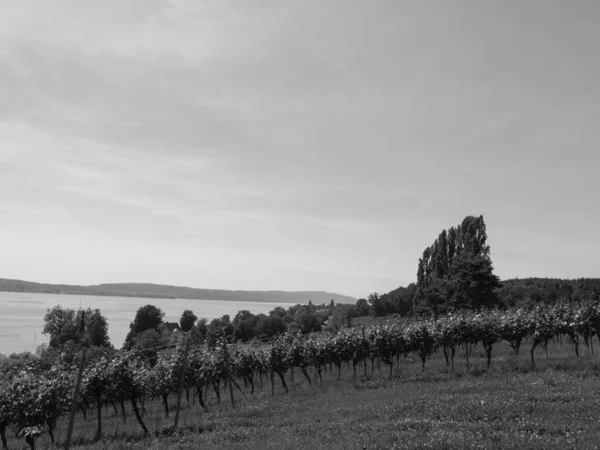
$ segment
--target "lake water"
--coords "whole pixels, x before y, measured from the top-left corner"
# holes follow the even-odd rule
[[[162,299],[123,297],[91,296],[26,293],[0,292],[0,353],[7,354],[29,350],[34,353],[38,345],[48,341],[48,337],[42,334],[45,312],[56,305],[77,310],[80,306],[84,309],[90,308],[94,309],[98,308],[108,321],[108,330],[111,342],[117,348],[121,347],[129,330],[129,323],[132,322],[138,309],[150,303],[165,312],[165,321],[178,322],[184,310],[190,309],[200,318],[205,318],[209,321],[228,313],[233,318],[238,311],[247,310],[255,314],[267,313],[277,306],[290,307],[290,303],[275,303],[210,300]]]

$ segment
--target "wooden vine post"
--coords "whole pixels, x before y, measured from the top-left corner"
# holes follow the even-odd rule
[[[362,338],[363,342],[362,343],[363,347],[363,351],[365,352],[363,356],[363,360],[364,376],[367,377],[367,354],[365,350],[366,347],[365,342],[366,344],[365,333],[365,329],[363,325],[362,328]]]
[[[181,400],[185,379],[185,371],[186,373],[188,355],[190,343],[190,336],[187,336],[182,365],[182,369],[180,377],[180,381],[177,396],[177,401],[175,417],[174,422],[174,432],[178,426],[180,410],[181,406]]]
[[[81,385],[81,381],[84,368],[87,349],[83,347],[80,362],[73,395],[70,412],[69,421],[65,445],[65,450],[69,450],[70,447],[75,418]],[[83,336],[85,329],[85,318],[84,311],[81,309],[80,320],[80,336]]]
[[[232,380],[229,356],[225,339],[224,338],[223,343],[224,355],[227,373],[227,379],[229,387],[229,391],[231,399],[231,402],[232,408],[236,409],[235,408],[235,402],[234,398]]]

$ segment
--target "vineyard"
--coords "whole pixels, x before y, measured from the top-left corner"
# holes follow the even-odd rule
[[[207,408],[209,395],[219,402],[224,391],[234,405],[236,395],[253,395],[257,387],[266,385],[274,396],[276,383],[286,392],[290,391],[288,385],[298,375],[309,385],[322,386],[324,372],[332,373],[340,380],[343,370],[350,370],[352,377],[365,380],[383,365],[388,368],[390,379],[405,358],[418,361],[422,371],[426,371],[427,363],[436,353],[443,355],[447,372],[454,371],[456,358],[464,358],[468,370],[474,347],[481,346],[488,368],[493,364],[493,347],[505,341],[517,356],[526,342],[530,343],[528,357],[535,366],[535,350],[541,348],[547,351],[549,343],[556,340],[563,342],[578,356],[582,345],[588,346],[588,353],[594,354],[594,338],[600,337],[600,304],[591,301],[574,304],[564,303],[527,309],[496,310],[481,312],[462,312],[441,317],[416,320],[389,319],[377,325],[342,329],[335,333],[315,333],[308,336],[285,334],[272,341],[248,344],[222,343],[212,348],[191,343],[183,335],[175,351],[161,351],[155,361],[134,352],[122,351],[91,363],[84,369],[76,405],[71,404],[79,368],[58,361],[49,371],[39,372],[34,367],[5,376],[0,385],[0,433],[4,449],[8,447],[6,433],[12,429],[34,449],[37,437],[46,429],[53,442],[55,422],[75,406],[85,418],[89,410],[95,410],[96,424],[95,441],[103,438],[103,412],[109,407],[125,416],[125,404],[129,405],[143,433],[148,435],[146,403],[155,399],[161,400],[164,417],[178,416],[178,409],[172,411],[169,406],[169,396],[177,392],[198,401],[203,408]]]

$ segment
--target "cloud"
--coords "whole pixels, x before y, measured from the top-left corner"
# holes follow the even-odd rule
[[[3,239],[11,264],[0,268],[34,276],[42,272],[43,261],[55,261],[52,276],[111,282],[115,277],[196,285],[195,269],[222,287],[322,288],[363,295],[414,280],[415,263],[433,237],[468,214],[485,214],[500,274],[529,273],[531,257],[515,264],[515,247],[535,253],[555,240],[565,244],[552,255],[584,273],[585,263],[572,260],[568,248],[583,250],[600,218],[588,206],[595,201],[594,180],[599,138],[597,123],[600,75],[595,43],[598,41],[597,6],[591,2],[568,6],[540,1],[452,5],[390,1],[5,1],[0,4],[0,221],[11,234]],[[73,258],[89,259],[80,269],[52,256],[59,246]],[[30,270],[22,249],[35,249],[42,263]],[[560,262],[540,264],[557,275]],[[114,268],[114,254],[128,255]],[[88,243],[94,260],[80,248]]]

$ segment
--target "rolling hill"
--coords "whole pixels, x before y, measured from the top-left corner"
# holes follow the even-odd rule
[[[205,300],[219,300],[261,302],[278,302],[306,304],[309,300],[316,304],[327,303],[333,299],[335,303],[356,303],[355,298],[334,293],[319,291],[250,291],[194,288],[188,287],[141,283],[123,283],[103,284],[86,286],[61,284],[49,284],[9,279],[0,279],[0,291],[46,293],[80,295],[116,296],[131,297],[166,298],[175,298]]]

